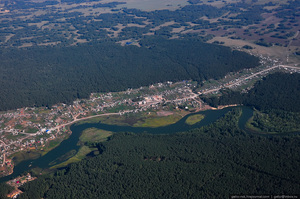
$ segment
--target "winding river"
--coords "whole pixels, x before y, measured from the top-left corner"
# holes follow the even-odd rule
[[[233,109],[232,107],[228,107],[220,110],[209,110],[190,114],[184,117],[176,123],[168,126],[154,128],[125,126],[111,125],[100,123],[87,123],[79,125],[75,124],[70,127],[72,133],[68,139],[63,141],[60,145],[49,152],[45,155],[36,159],[32,160],[23,161],[14,167],[14,173],[6,177],[0,178],[0,182],[4,182],[16,177],[22,174],[28,170],[32,168],[38,167],[43,169],[50,167],[51,162],[56,161],[60,157],[73,150],[79,151],[79,147],[77,144],[82,131],[89,128],[96,128],[114,132],[127,132],[140,133],[163,134],[169,134],[186,131],[204,126],[214,122],[223,116],[229,111]],[[253,114],[253,110],[248,107],[241,107],[242,111],[242,114],[239,120],[239,128],[245,129],[245,125],[248,120]],[[195,114],[201,114],[205,115],[204,119],[197,123],[193,125],[188,125],[184,122],[188,117]],[[56,163],[60,163],[59,161]]]

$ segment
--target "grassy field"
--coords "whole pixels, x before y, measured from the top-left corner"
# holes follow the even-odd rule
[[[43,109],[45,110],[41,110],[37,113],[42,114],[48,114],[52,111],[49,109],[45,109],[47,110]]]
[[[182,1],[182,0],[140,0],[122,0],[122,2],[126,2],[126,4],[122,4],[117,6],[117,8],[127,7],[128,8],[134,8],[143,10],[147,11],[156,10],[160,10],[164,9],[173,10],[177,9],[181,6],[188,5],[187,0]],[[111,2],[111,0],[105,0],[105,2]]]
[[[14,135],[10,133],[6,133],[4,134],[7,139],[12,140],[17,140],[21,138],[26,136],[27,135],[23,134]]]
[[[77,122],[76,125],[80,125],[86,123],[97,123],[101,121],[101,117],[99,116],[100,117],[96,117],[84,120]]]
[[[47,143],[42,152],[42,156],[44,155],[59,145],[63,140],[64,139],[57,139],[49,141],[49,143]]]
[[[83,131],[82,134],[79,139],[81,143],[92,142],[102,142],[108,140],[106,139],[114,133],[112,132],[94,128],[90,128]],[[77,162],[85,158],[87,156],[86,155],[95,150],[97,150],[97,148],[89,148],[88,146],[82,145],[76,155],[73,154],[71,155],[66,154],[68,157],[63,159],[67,159],[66,161],[61,163],[57,165],[52,166],[50,169],[54,169],[64,167],[72,163]],[[71,157],[70,156],[74,155],[75,156]]]
[[[99,115],[99,117],[96,117],[81,121],[76,123],[76,125],[80,125],[86,123],[99,123],[99,122],[112,125],[127,126],[130,124],[126,123],[126,117],[124,116],[118,116],[120,115],[114,116],[116,115],[108,116],[103,116]]]
[[[212,43],[215,41],[224,42],[224,44],[225,46],[234,47],[238,46],[241,47],[245,45],[248,45],[254,48],[250,50],[245,50],[246,52],[250,52],[254,54],[261,55],[259,54],[268,55],[272,57],[274,56],[277,57],[284,58],[284,56],[282,52],[285,52],[286,48],[285,47],[277,46],[268,47],[260,46],[255,44],[251,41],[243,40],[236,40],[225,37],[215,36],[212,40],[208,41],[208,43]]]
[[[137,119],[135,118],[138,116],[134,115],[125,115],[119,116],[119,115],[117,116],[112,116],[106,117],[102,117],[100,121],[103,123],[113,125],[126,126],[130,126],[131,124],[135,123]]]
[[[68,152],[67,153],[57,158],[48,164],[51,166],[52,166],[58,163],[59,162],[66,161],[72,157],[76,154],[76,150],[72,150]]]
[[[24,151],[21,151],[16,153],[10,158],[12,158],[15,165],[16,165],[21,162],[26,160],[35,159],[39,158],[41,155],[41,153],[33,151],[28,152]]]
[[[136,127],[154,127],[152,128],[158,127],[165,126],[176,123],[178,121],[182,118],[182,116],[177,114],[173,114],[175,115],[171,115],[163,117],[151,117],[144,120],[141,120],[134,124],[133,126]]]
[[[83,131],[82,134],[79,139],[81,143],[90,142],[102,142],[108,140],[106,139],[114,133],[112,132],[94,128],[90,128]]]
[[[79,150],[77,154],[74,156],[70,158],[66,161],[57,165],[51,167],[50,169],[55,169],[67,166],[69,164],[77,162],[85,158],[87,154],[97,149],[86,147],[88,146],[82,146]]]
[[[199,122],[203,119],[204,119],[205,116],[201,114],[198,114],[190,116],[186,119],[185,123],[189,125],[191,125],[195,124]]]
[[[164,111],[170,112],[171,114],[167,116],[163,116],[156,112],[148,112],[130,113],[123,115],[116,115],[99,117],[93,118],[75,123],[78,125],[86,123],[96,123],[100,122],[105,124],[123,126],[144,127],[157,127],[169,125],[175,123],[181,119],[181,118],[190,113],[191,112],[181,110],[179,111],[173,111],[174,107],[170,107],[170,111],[168,108],[168,110],[164,109]]]
[[[27,127],[25,130],[26,133],[35,133],[39,130],[37,128],[33,127],[34,128]]]

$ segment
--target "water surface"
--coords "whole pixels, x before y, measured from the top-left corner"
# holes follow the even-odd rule
[[[125,126],[111,125],[100,123],[87,123],[79,125],[74,124],[70,128],[72,132],[69,138],[63,141],[60,145],[49,152],[45,155],[36,159],[23,161],[14,167],[14,173],[6,177],[0,178],[0,182],[7,181],[20,175],[27,172],[29,169],[37,167],[44,169],[54,165],[49,165],[55,161],[57,163],[61,163],[56,160],[60,157],[73,150],[78,151],[81,146],[77,145],[82,131],[89,128],[96,128],[114,132],[118,133],[119,132],[147,133],[156,134],[174,134],[174,133],[186,131],[204,126],[210,124],[214,122],[223,116],[228,112],[234,108],[230,107],[224,109],[218,110],[208,110],[190,114],[184,117],[176,123],[167,126],[154,128],[146,127],[137,127]],[[239,127],[243,130],[248,119],[252,116],[253,112],[251,108],[246,107],[242,107],[242,114],[239,120]],[[204,119],[197,123],[193,125],[188,125],[184,122],[188,117],[195,114],[201,114],[205,115]]]

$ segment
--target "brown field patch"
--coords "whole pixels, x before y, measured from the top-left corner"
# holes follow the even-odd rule
[[[175,24],[175,22],[173,21],[169,21],[171,22],[165,22],[165,23],[155,27],[155,28],[150,29],[150,31],[154,31],[158,30],[162,27],[170,26],[171,25]]]
[[[225,47],[226,46],[233,47],[240,47],[240,48],[245,45],[248,45],[254,47],[254,49],[250,50],[246,50],[246,51],[258,56],[261,55],[267,56],[280,58],[283,60],[285,60],[286,56],[286,54],[282,52],[286,52],[286,48],[284,47],[277,46],[267,47],[260,46],[255,44],[250,41],[242,40],[238,40],[230,39],[226,37],[216,37],[211,40],[207,43],[213,43],[211,42],[217,41],[224,42]]]
[[[174,33],[178,33],[183,31],[184,29],[185,31],[185,27],[183,26],[179,28],[172,28],[174,29],[170,32]]]
[[[175,114],[174,113],[170,111],[158,111],[157,114],[157,116],[167,116]]]

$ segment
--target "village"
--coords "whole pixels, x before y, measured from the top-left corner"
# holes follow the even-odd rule
[[[74,100],[73,104],[58,104],[51,107],[27,107],[0,113],[0,176],[9,175],[12,171],[13,164],[10,158],[15,152],[30,150],[43,149],[46,143],[59,137],[63,137],[71,133],[68,129],[67,126],[81,120],[91,117],[96,117],[102,114],[114,113],[120,115],[125,113],[132,112],[146,111],[148,109],[159,109],[159,105],[167,103],[173,103],[177,108],[189,101],[189,105],[202,109],[204,108],[203,102],[198,98],[199,94],[213,94],[217,93],[224,88],[234,88],[242,85],[254,78],[260,78],[273,71],[280,70],[285,70],[289,72],[299,72],[299,67],[276,65],[276,60],[273,66],[267,66],[254,71],[246,69],[247,73],[239,73],[239,76],[230,77],[230,75],[226,76],[223,80],[218,81],[217,85],[209,84],[205,84],[196,90],[197,82],[186,81],[175,83],[169,82],[152,85],[135,89],[129,89],[123,92],[107,93],[92,93],[89,99]]]
[[[30,173],[25,174],[27,175],[21,176],[20,176],[14,179],[7,182],[7,184],[8,184],[12,187],[14,187],[14,191],[13,191],[6,196],[10,198],[15,198],[20,194],[23,192],[19,189],[17,188],[19,187],[26,183],[34,180],[38,178],[36,177],[32,177]]]
[[[125,91],[120,92],[98,93],[92,93],[89,99],[79,99],[70,104],[57,104],[51,107],[26,107],[15,110],[12,110],[0,113],[0,177],[6,176],[13,173],[14,164],[13,157],[17,152],[26,151],[24,152],[33,151],[45,152],[52,149],[49,145],[50,140],[65,139],[72,133],[69,129],[69,126],[79,121],[106,115],[121,115],[129,113],[135,113],[152,110],[157,111],[164,109],[167,104],[172,104],[173,109],[183,109],[186,111],[197,111],[201,110],[212,109],[199,98],[199,94],[215,94],[224,88],[231,88],[240,87],[250,82],[250,80],[261,78],[271,72],[280,70],[291,73],[296,72],[300,72],[299,68],[294,66],[278,65],[275,64],[251,70],[247,69],[243,72],[225,77],[216,84],[206,84],[199,86],[197,82],[189,81],[185,81],[174,83],[169,81],[135,89],[130,88]],[[30,175],[19,177],[8,182],[13,186],[18,186],[31,180],[35,180]]]
[[[67,136],[72,132],[66,127],[78,121],[94,117],[105,114],[124,114],[130,112],[135,113],[149,109],[157,109],[160,104],[171,102],[181,105],[188,101],[198,97],[198,95],[192,92],[193,83],[185,81],[173,84],[172,82],[160,83],[146,87],[142,87],[138,89],[129,89],[126,91],[114,93],[92,93],[89,99],[74,100],[73,104],[58,104],[51,107],[28,107],[6,112],[0,113],[0,176],[5,176],[13,173],[13,162],[10,158],[16,153],[20,151],[41,150],[45,150],[49,141]],[[201,104],[188,102],[195,107]]]

